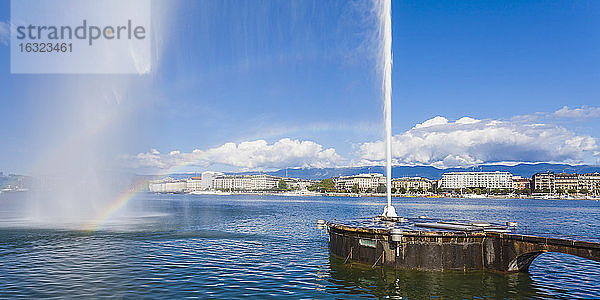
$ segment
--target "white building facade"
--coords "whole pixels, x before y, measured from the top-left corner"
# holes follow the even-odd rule
[[[406,177],[402,178],[392,179],[392,188],[395,188],[398,192],[398,190],[403,189],[408,192],[409,191],[419,191],[426,192],[433,191],[434,187],[434,181],[425,178],[417,177]]]
[[[443,174],[440,183],[440,188],[445,189],[479,188],[494,189],[513,189],[513,184],[512,180],[513,176],[510,172],[452,172]]]
[[[600,173],[589,173],[587,174],[579,174],[578,177],[578,181],[579,189],[582,190],[587,190],[590,194],[599,195],[600,195]]]
[[[248,191],[254,191],[271,190],[277,188],[279,181],[281,178],[273,176],[267,175],[222,175],[216,177],[213,181],[213,189],[217,190]]]
[[[377,173],[369,173],[367,174],[362,174],[350,176],[342,176],[334,179],[335,186],[338,191],[351,191],[354,185],[358,185],[359,190],[362,192],[371,191],[375,191],[381,184],[385,185],[386,180],[383,174]]]
[[[198,191],[202,190],[202,181],[200,177],[193,177],[191,178],[186,180],[186,191],[189,192]]]
[[[183,193],[187,191],[187,182],[184,180],[178,180],[171,178],[167,178],[162,180],[154,181],[149,182],[149,186],[148,187],[150,192],[165,193]]]
[[[201,185],[201,189],[204,190],[210,190],[214,189],[213,184],[214,180],[219,176],[223,176],[224,174],[220,172],[208,171],[202,173]]]

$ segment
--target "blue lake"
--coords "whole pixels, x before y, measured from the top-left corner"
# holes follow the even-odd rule
[[[385,198],[303,197],[234,195],[230,196],[186,195],[159,195],[146,193],[138,195],[97,231],[89,232],[63,224],[46,225],[28,222],[22,218],[26,199],[17,195],[0,195],[0,298],[204,298],[314,298],[325,299],[372,298],[415,299],[430,298],[547,299],[600,298],[600,263],[562,254],[548,253],[539,256],[532,265],[529,274],[500,274],[489,272],[437,272],[407,271],[367,267],[359,264],[344,264],[342,260],[329,255],[326,235],[316,228],[316,219],[348,219],[371,216],[381,213]],[[515,221],[528,226],[529,231],[596,238],[600,237],[600,202],[590,201],[393,198],[398,214],[409,217],[424,215],[434,218],[463,219],[498,222]]]

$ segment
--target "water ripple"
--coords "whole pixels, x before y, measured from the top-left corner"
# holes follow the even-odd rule
[[[0,234],[0,298],[244,298],[301,299],[380,298],[413,299],[428,298],[511,299],[600,298],[600,263],[560,254],[547,253],[538,257],[531,266],[530,274],[512,274],[506,275],[484,272],[421,272],[366,268],[362,265],[346,264],[328,254],[326,239],[315,227],[315,219],[340,219],[374,215],[380,212],[380,199],[328,198],[324,197],[292,198],[261,196],[240,196],[220,197],[146,194],[138,197],[135,207],[143,207],[147,210],[135,214],[147,216],[121,226],[116,220],[96,233],[56,228],[38,228],[1,223]],[[565,201],[561,202],[492,200],[485,203],[461,199],[412,199],[396,203],[397,210],[407,217],[426,215],[436,218],[471,219],[498,221],[510,220],[529,224],[531,230],[551,231],[557,234],[579,234],[598,237],[600,232],[600,208],[592,203],[583,201]],[[3,214],[11,211],[3,206]]]

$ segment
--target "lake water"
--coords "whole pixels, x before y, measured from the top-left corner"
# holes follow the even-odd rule
[[[293,298],[345,299],[366,297],[400,299],[446,298],[531,299],[581,298],[600,299],[600,263],[560,254],[548,253],[539,256],[532,265],[529,274],[500,274],[488,272],[421,272],[366,267],[358,264],[347,264],[329,255],[326,235],[316,228],[316,219],[348,219],[377,215],[383,210],[385,198],[246,196],[157,195],[148,193],[137,195],[112,219],[102,225],[98,231],[88,232],[66,224],[45,225],[24,220],[23,199],[17,195],[0,195],[0,298],[38,298],[43,297],[68,298],[242,298],[247,297],[272,299]],[[424,215],[434,218],[464,219],[501,222],[514,221],[528,225],[528,230],[566,235],[578,235],[594,238],[600,237],[600,202],[585,201],[393,198],[398,214],[409,217]]]

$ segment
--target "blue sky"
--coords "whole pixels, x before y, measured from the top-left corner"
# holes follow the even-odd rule
[[[372,13],[373,1],[154,1],[157,16],[153,27],[157,54],[151,75],[10,75],[9,45],[0,33],[0,74],[2,137],[0,152],[0,171],[28,173],[66,148],[116,158],[118,164],[145,173],[223,169],[273,169],[285,167],[379,164],[382,157],[382,103],[376,61],[377,49],[376,20]],[[600,121],[600,2],[594,1],[392,1],[393,46],[393,123],[395,163],[447,167],[500,162],[541,161],[598,164]],[[109,122],[97,139],[77,132],[83,122],[94,130],[96,122]],[[10,1],[0,1],[0,19],[5,29],[10,19]],[[109,90],[119,95],[116,101],[90,99]],[[105,115],[115,115],[115,121],[102,121]],[[56,147],[66,139],[69,146]]]

